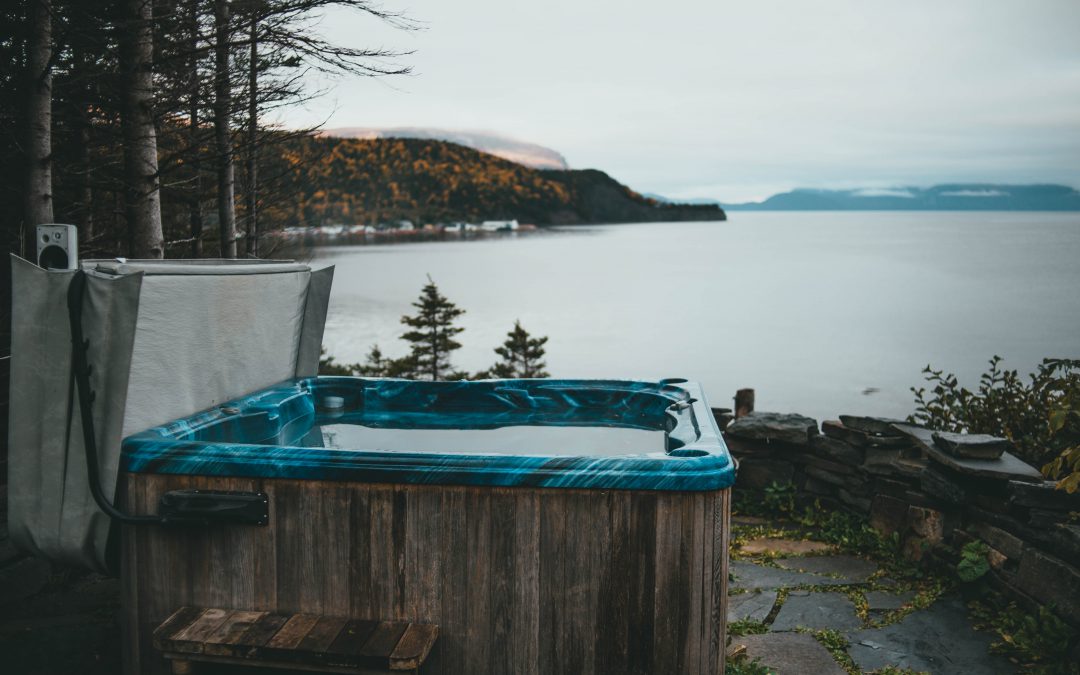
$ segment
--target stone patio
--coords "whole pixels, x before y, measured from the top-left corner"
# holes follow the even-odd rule
[[[751,541],[734,550],[728,614],[729,622],[758,622],[768,629],[765,633],[734,636],[731,644],[745,646],[748,659],[756,659],[777,675],[842,675],[853,672],[871,672],[889,665],[937,675],[994,675],[1018,672],[1013,663],[989,652],[993,634],[975,630],[964,603],[955,595],[944,594],[925,608],[913,609],[916,592],[884,576],[874,562],[832,552],[831,546],[792,535],[790,546],[779,545],[775,538]],[[843,654],[837,659],[814,635],[822,630],[833,631],[848,642]],[[856,602],[866,608],[861,617]]]

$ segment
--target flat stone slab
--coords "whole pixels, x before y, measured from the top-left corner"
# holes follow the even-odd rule
[[[903,423],[903,420],[889,418],[866,416],[840,415],[840,420],[844,426],[857,431],[872,434],[878,434],[888,436],[894,436],[897,432],[892,428],[892,424]]]
[[[1008,452],[1003,453],[997,460],[988,460],[966,459],[949,455],[936,448],[930,448],[927,452],[930,459],[945,465],[961,473],[988,478],[1034,482],[1040,482],[1044,479],[1039,471]]]
[[[804,540],[795,540],[776,538],[762,538],[749,541],[742,545],[739,550],[744,553],[755,555],[769,553],[784,555],[803,555],[834,550],[833,546],[823,542]]]
[[[836,662],[828,651],[810,635],[801,633],[770,633],[735,637],[732,643],[745,645],[749,659],[760,659],[762,664],[766,665],[777,675],[846,675],[845,671]]]
[[[725,430],[725,434],[744,439],[771,442],[781,442],[796,445],[808,445],[810,437],[818,433],[818,426],[816,420],[801,415],[765,412],[755,412],[733,420]]]
[[[731,588],[758,589],[776,589],[784,587],[791,587],[803,584],[814,585],[832,585],[839,586],[846,585],[848,582],[814,574],[797,572],[743,561],[732,561],[729,571],[735,575],[735,580],[731,583]]]
[[[828,555],[800,558],[783,559],[776,561],[782,568],[805,572],[836,577],[844,581],[852,583],[861,583],[867,581],[869,577],[877,571],[878,567],[873,563],[850,555]]]
[[[964,434],[945,432],[935,432],[932,437],[937,447],[955,457],[974,459],[996,459],[1014,446],[1007,439],[984,434]]]
[[[885,612],[900,609],[903,605],[912,601],[916,594],[912,591],[906,591],[899,593],[891,593],[884,591],[872,591],[865,593],[868,609],[872,612],[878,611]]]
[[[844,594],[833,592],[813,592],[804,594],[791,593],[785,601],[771,627],[771,631],[778,632],[795,630],[796,628],[850,630],[858,629],[862,626],[862,622],[855,613],[855,606]]]
[[[920,427],[904,424],[893,424],[894,428],[918,441],[920,446],[925,450],[930,459],[961,473],[979,477],[1030,482],[1043,482],[1043,477],[1039,471],[1008,452],[1004,452],[999,459],[990,460],[968,459],[953,456],[938,448],[933,439],[934,432]]]
[[[777,597],[777,591],[765,591],[756,592],[754,591],[728,596],[727,618],[729,622],[743,620],[764,621],[772,610]]]
[[[888,665],[933,673],[1013,673],[1017,670],[1006,658],[988,653],[993,639],[990,633],[974,631],[962,601],[954,595],[939,600],[929,608],[911,613],[900,622],[878,629],[863,629],[844,633],[851,645],[848,651],[860,669],[866,671],[878,669]]]

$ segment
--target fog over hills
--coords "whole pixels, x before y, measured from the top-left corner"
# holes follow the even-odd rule
[[[565,170],[570,168],[564,157],[554,150],[537,144],[522,141],[491,132],[483,131],[412,127],[377,128],[369,127],[342,127],[322,130],[320,135],[342,138],[370,139],[399,138],[448,141],[494,155],[531,168]]]

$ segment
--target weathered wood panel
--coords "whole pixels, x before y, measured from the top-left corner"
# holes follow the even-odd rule
[[[152,512],[164,491],[185,488],[262,490],[271,497],[271,526],[197,529],[126,528],[123,550],[127,672],[166,673],[169,665],[151,648],[151,630],[182,605],[348,617],[357,620],[338,627],[338,639],[353,639],[379,621],[409,621],[440,624],[440,636],[422,672],[452,675],[459,673],[723,673],[729,492],[644,492],[399,485],[127,475],[124,498],[134,512]],[[227,618],[207,630],[232,631]],[[232,624],[251,620],[254,615],[240,614]]]

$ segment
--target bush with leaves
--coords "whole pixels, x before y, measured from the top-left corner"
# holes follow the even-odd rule
[[[1059,480],[1058,487],[1071,493],[1080,489],[1080,385],[1074,377],[1072,380],[1062,380],[1054,385],[1060,392],[1060,396],[1051,404],[1048,419],[1052,448],[1059,455],[1043,467],[1043,474],[1050,478]]]
[[[987,574],[991,568],[988,556],[989,552],[989,547],[981,541],[976,540],[969,542],[963,546],[956,569],[958,578],[965,583],[974,583]]]
[[[922,371],[930,387],[911,388],[915,396],[916,411],[908,420],[938,430],[965,433],[984,433],[1005,437],[1013,442],[1020,457],[1038,466],[1050,477],[1063,479],[1062,488],[1075,490],[1080,480],[1076,472],[1080,467],[1080,367],[1080,359],[1044,359],[1026,383],[1016,370],[1003,369],[1001,356],[993,356],[987,372],[982,375],[975,392],[960,385],[955,375],[928,366]]]

